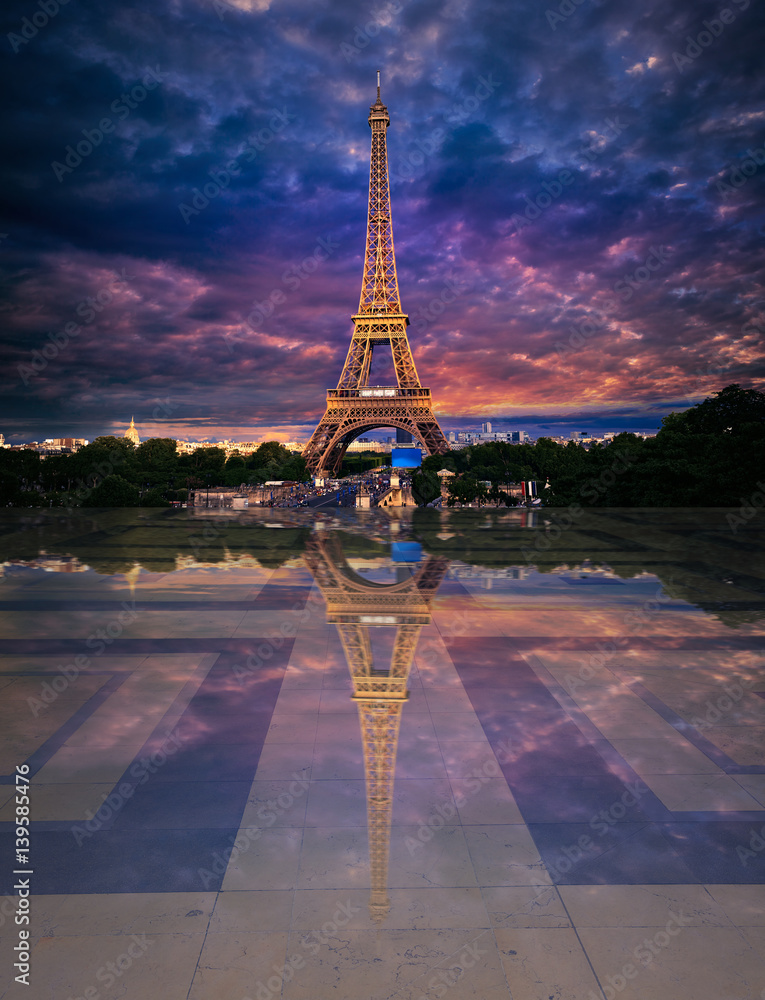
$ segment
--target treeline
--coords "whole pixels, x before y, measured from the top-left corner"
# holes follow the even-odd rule
[[[178,453],[175,439],[153,437],[136,447],[126,438],[102,436],[72,455],[54,455],[43,458],[34,450],[0,450],[0,502],[3,506],[36,507],[99,507],[168,506],[173,501],[185,501],[190,489],[263,483],[269,480],[304,480],[307,475],[304,459],[276,442],[265,442],[248,458],[234,454],[227,459],[224,449],[216,447],[201,448],[188,455]]]
[[[437,472],[445,467],[457,475],[450,488],[453,502],[515,503],[501,488],[505,484],[537,480],[545,506],[620,507],[761,507],[765,478],[765,394],[733,384],[686,411],[665,417],[656,438],[643,439],[627,433],[618,435],[609,446],[594,444],[587,450],[574,442],[563,445],[543,437],[534,444],[487,443],[426,458],[411,480],[416,502],[424,505],[441,494]],[[174,439],[152,438],[135,447],[125,438],[100,437],[75,454],[41,458],[37,452],[0,450],[0,503],[4,506],[162,506],[186,498],[189,489],[262,483],[268,480],[308,480],[304,459],[276,442],[266,442],[249,458],[235,455],[227,459],[223,448],[202,448],[189,455],[179,455]],[[358,456],[361,462],[382,463],[383,456]]]
[[[587,450],[573,441],[564,446],[544,437],[533,444],[487,443],[424,459],[422,471],[412,479],[415,496],[421,504],[435,498],[440,491],[436,471],[446,467],[460,476],[451,487],[452,496],[460,502],[484,501],[505,502],[500,493],[501,484],[537,480],[545,506],[619,507],[740,507],[762,493],[765,480],[765,394],[733,384],[686,411],[666,416],[655,438],[643,439],[628,433],[617,435],[609,445],[594,444]],[[492,488],[481,487],[481,482],[491,482]],[[550,489],[543,489],[549,479]]]

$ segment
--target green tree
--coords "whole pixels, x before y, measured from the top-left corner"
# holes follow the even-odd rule
[[[156,487],[142,496],[140,500],[140,506],[145,507],[167,507],[172,506],[166,497],[165,492],[161,487]]]
[[[41,472],[41,459],[39,453],[32,449],[22,449],[18,450],[0,449],[0,501],[1,505],[24,506],[30,506],[28,494],[39,480]],[[25,502],[21,501],[24,493]]]
[[[266,466],[270,463],[274,463],[274,467],[279,467],[289,462],[292,456],[290,452],[281,444],[275,441],[268,441],[262,443],[258,448],[250,457],[247,463],[248,467],[254,469]]]
[[[458,472],[456,456],[460,454],[458,451],[451,451],[444,455],[433,455],[423,458],[421,469],[425,472],[430,471],[437,473],[443,469],[447,469],[455,473]]]
[[[457,503],[463,504],[472,503],[482,495],[486,496],[486,488],[476,480],[473,476],[467,475],[462,475],[450,481],[448,487],[448,493],[447,506],[453,506]]]
[[[680,415],[672,414],[663,420],[663,425],[671,427],[679,421],[684,422],[692,433],[722,434],[739,433],[748,425],[762,425],[765,421],[765,394],[752,389],[748,390],[743,389],[737,384],[731,384]]]
[[[431,471],[424,471],[420,470],[413,473],[411,479],[411,487],[413,496],[418,505],[424,506],[439,497],[441,492],[439,479],[435,472]]]
[[[138,490],[134,485],[118,475],[113,474],[107,476],[89,492],[88,496],[83,499],[82,506],[87,507],[133,507],[138,506],[139,502]]]
[[[71,461],[75,480],[80,491],[91,488],[110,474],[118,474],[123,478],[133,481],[137,472],[134,446],[131,441],[121,437],[109,436],[100,436],[88,445],[81,448],[71,457]]]

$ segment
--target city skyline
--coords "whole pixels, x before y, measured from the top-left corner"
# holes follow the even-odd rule
[[[366,16],[349,4],[242,3],[159,5],[133,19],[107,4],[97,22],[72,5],[24,30],[25,5],[6,8],[6,131],[17,138],[4,167],[2,238],[8,283],[2,429],[7,441],[122,433],[131,413],[144,437],[308,439],[345,357],[361,280],[369,161],[368,113],[378,68],[391,118],[388,140],[399,283],[413,351],[444,431],[469,430],[488,418],[498,429],[565,437],[574,429],[655,432],[662,417],[734,382],[762,389],[762,229],[755,224],[765,176],[761,74],[755,28],[763,19],[747,0],[732,1],[724,18],[713,5],[651,3],[637,14],[625,3],[544,9],[518,2],[511,23],[496,19],[493,4],[384,4]]]
[[[533,434],[515,428],[490,422],[491,430],[485,430],[486,424],[465,426],[465,429],[453,430],[447,429],[446,435],[451,444],[482,443],[492,440],[507,441],[511,443],[532,443],[543,437],[554,440],[606,440],[624,431],[616,430],[572,430],[565,433],[550,432]],[[99,436],[112,436],[132,440],[135,446],[157,436],[150,431],[144,434],[132,421],[127,427],[118,426],[112,434],[95,434],[92,438],[52,437],[43,436],[33,441],[16,441],[6,440],[5,435],[0,431],[0,448],[49,445],[59,449],[64,448],[68,449],[73,441],[74,449],[90,443]],[[278,438],[266,436],[246,438],[241,436],[232,438],[207,438],[171,437],[181,446],[225,446],[232,449],[237,445],[255,447],[267,441],[275,441],[287,447],[303,449],[307,442],[301,438],[287,441],[283,433]],[[362,433],[352,442],[351,449],[366,441],[377,443],[396,443],[396,436],[388,427],[378,427]],[[644,437],[655,436],[655,431],[629,429],[626,433],[633,433]]]

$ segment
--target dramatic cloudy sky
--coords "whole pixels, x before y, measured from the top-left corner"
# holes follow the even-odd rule
[[[402,0],[362,7],[354,0],[67,0],[6,0],[2,12],[3,166],[0,186],[4,361],[1,429],[10,440],[120,432],[133,414],[141,434],[212,438],[308,437],[342,368],[359,294],[365,230],[370,132],[366,121],[379,67],[391,120],[388,138],[398,276],[414,354],[445,430],[492,420],[499,427],[554,433],[577,429],[655,429],[661,418],[732,382],[763,388],[765,124],[762,38],[765,12],[758,0],[607,0],[546,4],[530,0]]]

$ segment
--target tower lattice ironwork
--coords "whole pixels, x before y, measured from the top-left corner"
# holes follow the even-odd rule
[[[421,628],[431,622],[431,602],[450,564],[446,559],[431,557],[413,573],[406,571],[404,577],[394,584],[380,584],[366,580],[354,572],[346,561],[340,540],[333,534],[317,531],[308,542],[304,558],[327,603],[327,621],[337,626],[353,683],[353,699],[357,704],[362,737],[366,782],[371,894],[369,905],[370,917],[380,924],[389,912],[387,880],[396,760],[402,709],[408,698],[408,680]],[[396,631],[389,669],[375,667],[370,629],[395,626]]]
[[[448,444],[433,413],[430,389],[421,385],[406,333],[410,318],[402,311],[398,286],[392,228],[386,135],[390,120],[387,108],[381,101],[378,72],[377,101],[371,106],[368,121],[372,131],[368,215],[363,279],[358,312],[352,316],[354,330],[345,363],[336,390],[328,390],[326,411],[303,452],[309,471],[331,473],[338,471],[348,445],[360,434],[378,427],[395,427],[410,432],[429,455],[447,453]],[[397,386],[370,386],[369,381],[373,350],[382,346],[390,346]]]

